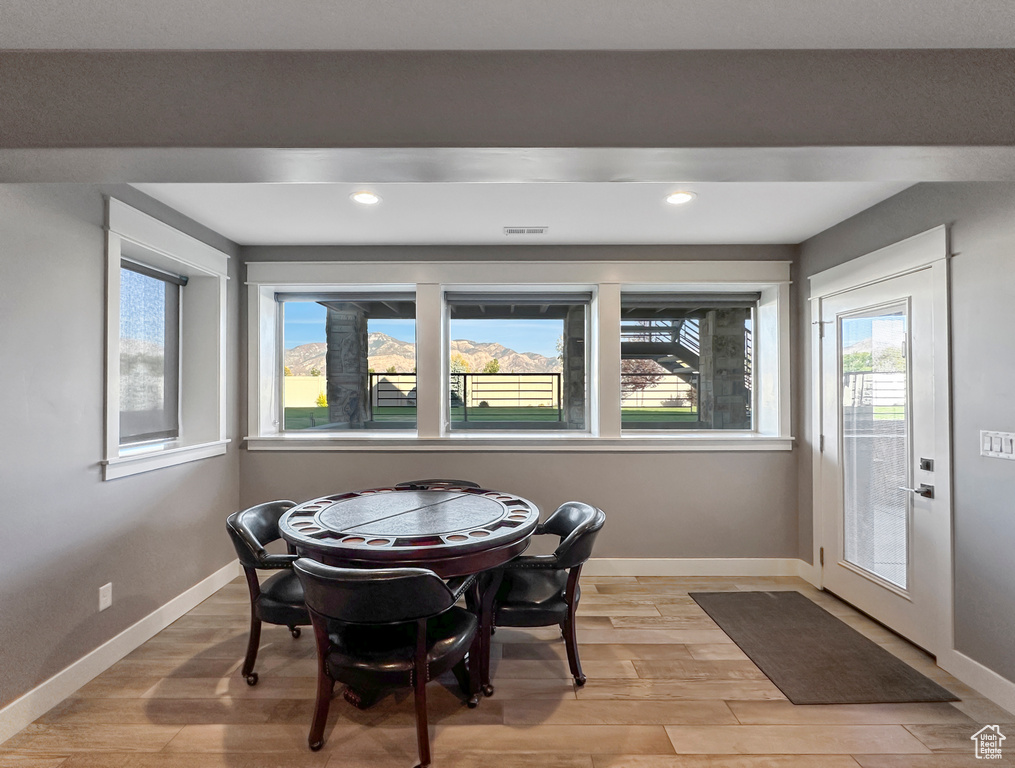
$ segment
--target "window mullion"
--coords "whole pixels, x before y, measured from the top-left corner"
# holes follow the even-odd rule
[[[619,438],[621,433],[621,286],[617,283],[603,283],[599,285],[596,304],[598,347],[598,359],[595,368],[598,387],[598,410],[599,436],[606,438]]]
[[[442,409],[445,397],[442,393],[445,387],[443,372],[447,370],[444,346],[444,331],[445,321],[441,285],[436,283],[416,285],[416,302],[417,416],[417,429],[419,438],[434,438],[442,436],[444,420]]]

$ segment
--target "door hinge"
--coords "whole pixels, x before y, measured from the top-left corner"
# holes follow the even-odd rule
[[[820,546],[819,551],[819,564],[824,567],[824,548]]]
[[[819,436],[819,452],[824,452],[825,448],[825,437],[823,434]]]

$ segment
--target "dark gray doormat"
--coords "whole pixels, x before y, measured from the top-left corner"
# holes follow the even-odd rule
[[[954,701],[959,699],[796,591],[745,592],[695,593],[690,595],[793,704],[835,704],[902,703]]]

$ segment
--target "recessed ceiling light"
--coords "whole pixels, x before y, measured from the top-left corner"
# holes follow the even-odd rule
[[[381,200],[380,196],[375,193],[368,191],[358,191],[350,195],[350,198],[355,202],[362,205],[369,206],[378,204]]]
[[[696,197],[696,193],[689,191],[677,191],[666,195],[665,202],[671,205],[682,205],[690,202]]]

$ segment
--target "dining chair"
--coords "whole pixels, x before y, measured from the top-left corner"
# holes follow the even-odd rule
[[[604,525],[606,517],[602,510],[581,502],[571,501],[563,504],[544,522],[536,528],[535,535],[554,535],[559,537],[559,543],[554,552],[548,555],[520,555],[501,568],[502,579],[494,598],[493,625],[503,627],[531,627],[559,625],[565,641],[569,667],[577,685],[585,685],[586,679],[581,668],[577,645],[575,615],[580,598],[579,577],[583,566],[591,554],[596,537]]]
[[[426,479],[422,480],[406,481],[396,484],[396,489],[411,490],[439,490],[451,487],[480,488],[478,484],[474,482],[465,480],[445,479]]]
[[[476,615],[454,604],[474,580],[473,576],[459,577],[446,583],[432,571],[420,568],[354,569],[329,566],[303,557],[293,567],[303,586],[316,640],[318,667],[316,704],[308,739],[310,750],[320,750],[335,682],[340,682],[372,699],[386,688],[411,686],[414,690],[418,750],[421,768],[431,763],[426,702],[426,684],[451,668],[471,704],[478,701],[478,659],[469,652],[479,627]],[[466,670],[466,655],[473,670]]]
[[[253,671],[260,641],[261,622],[287,626],[293,638],[300,637],[300,626],[310,625],[310,618],[304,603],[302,587],[291,566],[298,556],[291,551],[287,554],[273,554],[266,551],[265,546],[280,538],[278,523],[280,517],[296,504],[292,501],[280,500],[260,504],[232,514],[227,518],[226,527],[245,575],[250,595],[251,611],[251,625],[246,654],[241,674],[249,685],[256,685],[259,675]],[[263,570],[280,571],[260,584],[257,572]]]

